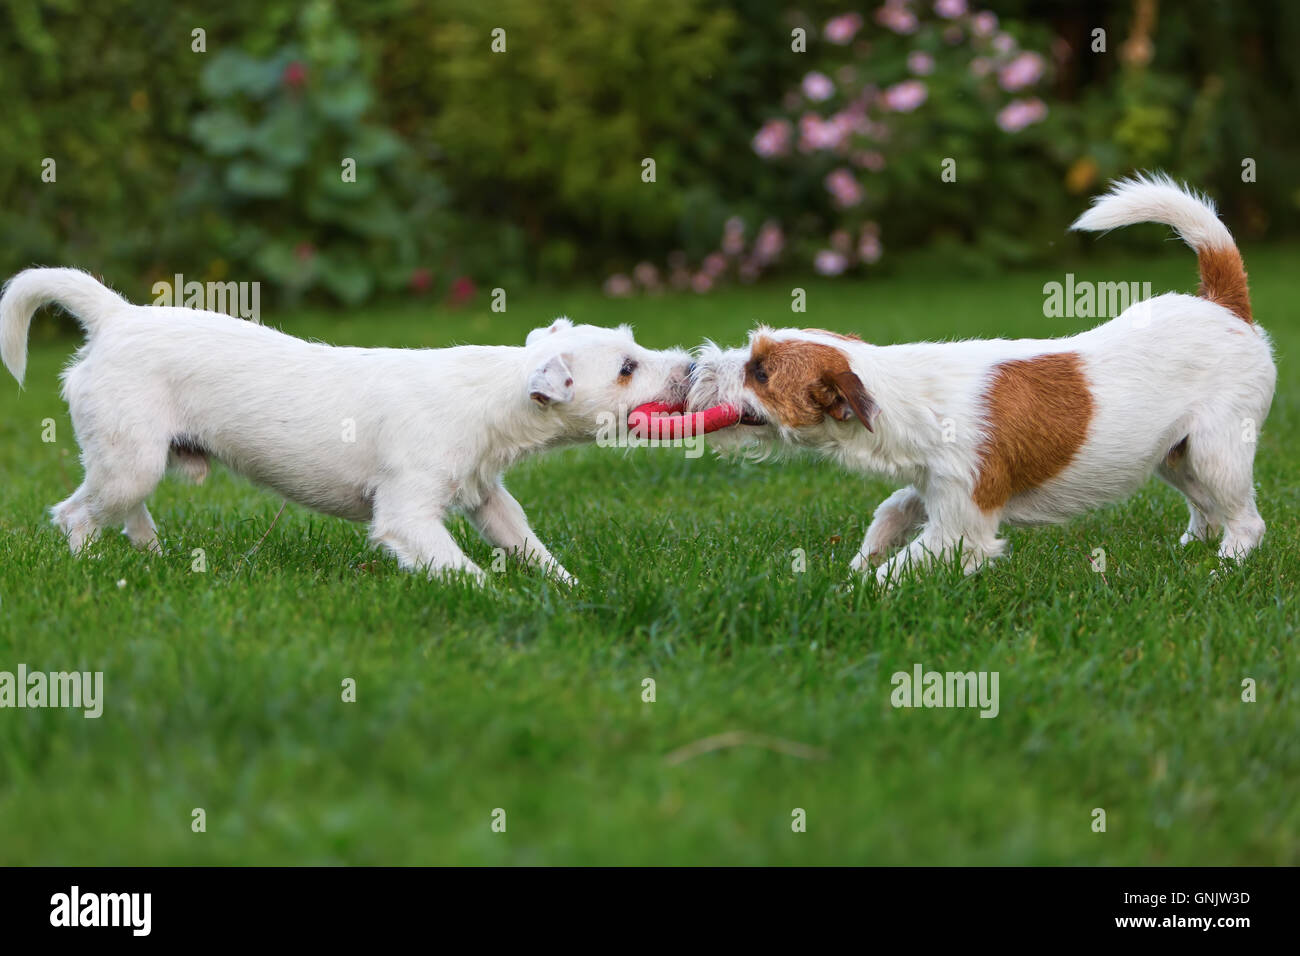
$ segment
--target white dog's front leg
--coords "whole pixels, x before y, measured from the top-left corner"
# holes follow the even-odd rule
[[[396,557],[401,567],[407,570],[424,570],[430,577],[449,572],[468,573],[480,584],[487,576],[461,549],[442,522],[445,512],[442,506],[429,503],[428,498],[417,494],[408,495],[389,488],[376,491],[370,535],[372,542],[381,545]]]
[[[925,501],[915,487],[909,486],[898,490],[882,502],[875,512],[858,553],[851,563],[850,569],[855,572],[861,572],[880,561],[889,550],[900,545],[926,521]]]
[[[936,561],[946,560],[959,553],[964,573],[971,574],[983,567],[986,562],[1001,555],[1006,543],[998,538],[999,512],[985,512],[973,503],[965,489],[956,488],[933,488],[923,504],[929,521],[909,545],[876,570],[876,579],[882,586],[891,587],[908,574],[926,570]]]
[[[502,484],[498,483],[488,494],[481,505],[470,514],[471,520],[490,544],[517,555],[529,565],[538,564],[547,572],[563,583],[572,586],[577,582],[557,561],[531,529],[523,509]]]

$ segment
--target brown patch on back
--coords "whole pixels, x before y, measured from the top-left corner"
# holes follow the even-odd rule
[[[845,341],[858,342],[864,341],[859,336],[852,334],[845,334],[818,328],[807,328],[802,331],[825,335],[840,339]]]
[[[1243,261],[1236,246],[1216,248],[1206,248],[1198,251],[1198,263],[1200,271],[1200,285],[1197,294],[1228,309],[1249,324],[1253,323],[1247,278]]]
[[[981,450],[981,464],[972,498],[985,512],[1003,507],[1011,497],[1042,484],[1064,470],[1086,439],[1094,402],[1077,353],[1057,353],[1024,360],[1007,361],[997,366],[986,399],[988,435]]]
[[[745,368],[745,384],[757,394],[784,426],[802,427],[820,424],[828,414],[840,421],[850,418],[850,408],[870,430],[875,410],[874,403],[851,370],[848,358],[841,349],[819,343],[800,341],[776,341],[760,335],[751,345],[750,359]]]

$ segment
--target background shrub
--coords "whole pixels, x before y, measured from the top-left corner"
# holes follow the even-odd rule
[[[939,257],[949,266],[986,269],[1055,254],[1065,224],[1105,180],[1138,167],[1162,167],[1211,191],[1243,238],[1274,237],[1297,231],[1300,193],[1289,171],[1300,137],[1294,119],[1300,8],[1281,0],[1242,5],[1203,0],[1158,8],[1152,0],[1103,3],[997,2],[997,32],[1042,58],[1043,76],[1029,87],[1008,91],[996,73],[974,76],[971,19],[984,10],[963,0],[891,0],[868,6],[765,0],[499,0],[379,0],[364,4],[232,0],[220,6],[116,0],[88,6],[61,0],[0,0],[0,97],[6,105],[6,135],[0,141],[0,265],[6,275],[33,263],[80,265],[128,290],[170,275],[261,280],[273,292],[353,303],[381,293],[465,297],[476,279],[498,285],[627,275],[618,288],[675,281],[704,290],[726,276],[778,268],[806,271],[842,246],[865,268],[888,268],[898,252]],[[927,85],[924,104],[893,112],[888,143],[856,133],[851,150],[758,155],[754,136],[774,119],[795,123],[814,106],[828,116],[847,104],[798,99],[811,72],[830,78],[839,97],[916,80]],[[1012,99],[1041,100],[1046,115],[1009,133],[997,118]],[[859,203],[839,203],[826,178],[846,168],[866,194]],[[826,41],[827,23],[856,11],[864,21],[847,45]],[[955,157],[961,188],[942,188],[937,164]],[[359,180],[343,189],[339,162],[355,153]],[[885,154],[880,170],[854,164],[854,154],[875,149]],[[791,52],[793,28],[808,30],[808,53]],[[506,29],[507,53],[491,53],[491,30]],[[641,182],[641,159],[655,158],[657,183]],[[43,159],[57,162],[57,183],[41,182]],[[1107,52],[1091,51],[1093,30],[1106,30]],[[206,31],[206,53],[191,51],[194,29]],[[1241,179],[1244,159],[1257,163],[1257,182]],[[896,30],[900,13],[916,17],[916,29]],[[931,71],[918,73],[918,53],[933,58]]]

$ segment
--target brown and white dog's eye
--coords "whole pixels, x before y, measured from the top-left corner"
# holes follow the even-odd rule
[[[755,380],[759,384],[766,384],[768,381],[768,375],[762,364],[756,362],[752,369],[752,374]]]
[[[634,373],[638,366],[637,362],[630,358],[625,358],[619,374],[619,378],[628,378]]]

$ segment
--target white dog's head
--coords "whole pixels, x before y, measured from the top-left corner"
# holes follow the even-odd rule
[[[607,328],[573,324],[566,318],[559,318],[549,326],[530,331],[525,344],[528,373],[525,389],[528,399],[560,416],[572,437],[594,437],[602,424],[612,414],[625,421],[631,410],[652,401],[680,407],[686,398],[692,359],[684,349],[650,350],[637,344],[629,327]]]
[[[817,329],[771,329],[763,326],[751,332],[746,348],[723,349],[710,341],[698,349],[686,406],[691,411],[728,403],[740,409],[740,425],[711,434],[710,441],[721,450],[770,447],[774,442],[819,446],[834,442],[848,428],[871,431],[879,410],[865,384],[853,370],[845,346],[859,340]]]

